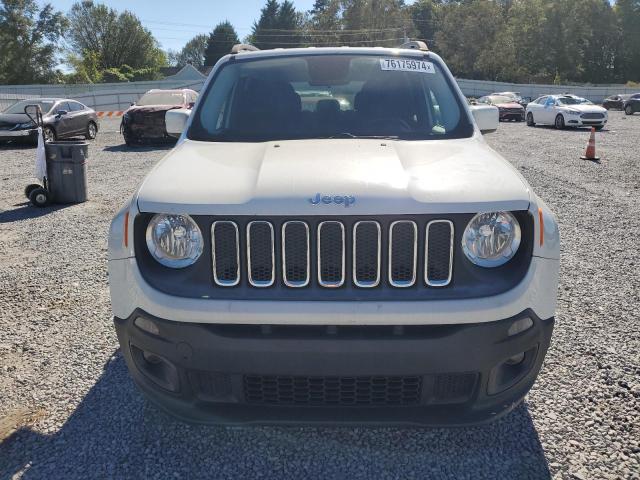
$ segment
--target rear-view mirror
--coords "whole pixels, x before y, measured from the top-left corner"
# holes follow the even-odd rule
[[[477,105],[471,105],[470,107],[476,123],[482,134],[491,133],[497,130],[499,123],[499,112],[497,107],[485,104],[479,104]]]
[[[185,128],[188,121],[191,110],[186,108],[176,109],[168,110],[165,115],[165,120],[166,130],[169,135],[177,138],[181,135]]]

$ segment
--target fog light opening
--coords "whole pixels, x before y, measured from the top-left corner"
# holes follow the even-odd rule
[[[513,336],[523,332],[527,330],[533,326],[533,321],[530,317],[526,317],[517,320],[512,323],[507,332],[508,336]]]
[[[172,392],[178,392],[180,385],[179,375],[176,367],[172,362],[165,358],[152,352],[141,349],[133,345],[130,345],[133,360],[140,372],[155,384],[162,388]]]
[[[519,364],[523,362],[525,358],[525,352],[521,352],[521,353],[515,355],[509,358],[505,361],[505,364],[514,366]]]
[[[137,317],[134,322],[135,325],[142,330],[155,335],[159,335],[160,334],[158,326],[151,320],[143,317]]]

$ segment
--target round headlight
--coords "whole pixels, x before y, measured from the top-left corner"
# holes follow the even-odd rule
[[[517,220],[510,212],[493,212],[491,213],[481,213],[472,218],[464,232],[462,240],[462,248],[467,258],[473,263],[480,266],[489,268],[501,266],[511,259],[517,251],[521,240],[521,230]]]
[[[146,243],[151,254],[162,265],[173,268],[182,268],[192,265],[201,256],[203,249],[203,240],[201,232],[197,224],[187,215],[156,214],[151,220],[146,230]]]

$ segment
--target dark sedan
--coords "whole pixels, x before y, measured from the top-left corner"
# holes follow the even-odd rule
[[[602,105],[605,109],[610,110],[624,110],[624,101],[631,95],[611,95],[603,100]]]
[[[48,99],[32,99],[19,101],[0,114],[0,141],[24,141],[37,142],[37,128],[25,111],[27,105],[39,105],[43,114],[43,131],[46,141],[53,141],[66,138],[83,136],[87,139],[93,139],[97,136],[99,122],[94,110],[74,100],[52,98]]]
[[[625,99],[623,106],[626,115],[632,115],[637,112],[640,112],[640,93],[631,95],[628,99]]]

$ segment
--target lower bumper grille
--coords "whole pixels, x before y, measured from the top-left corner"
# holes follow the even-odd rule
[[[415,405],[420,403],[422,387],[422,376],[372,376],[338,377],[276,376],[246,375],[244,379],[244,393],[246,402],[251,404],[317,406],[392,406]]]

